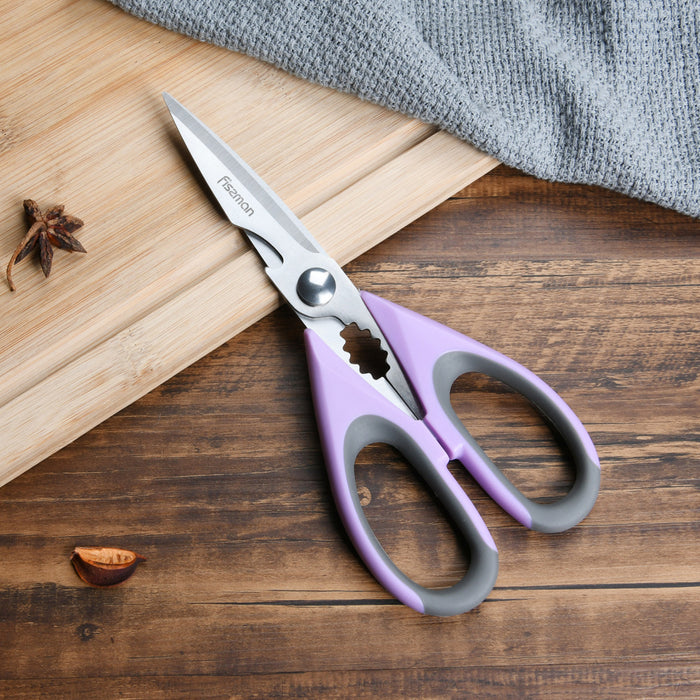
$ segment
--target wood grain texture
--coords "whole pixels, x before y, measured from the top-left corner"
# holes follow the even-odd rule
[[[495,590],[478,609],[448,620],[421,616],[391,600],[353,554],[332,504],[312,412],[300,327],[290,311],[279,309],[0,490],[0,697],[99,695],[103,697],[556,698],[696,698],[700,693],[700,566],[698,562],[698,443],[700,222],[596,188],[548,184],[501,167],[345,267],[357,284],[448,324],[514,357],[549,381],[581,416],[601,454],[602,490],[593,512],[578,527],[557,536],[528,532],[503,513],[456,467],[455,473],[480,510],[500,549],[501,567]],[[468,557],[407,467],[386,448],[369,447],[357,461],[358,482],[366,511],[383,544],[409,573],[428,585],[449,585],[461,575]],[[452,393],[457,411],[517,485],[531,495],[550,498],[564,491],[570,478],[561,454],[530,408],[492,382],[462,378]],[[75,545],[123,546],[149,557],[128,582],[111,591],[88,588],[75,576],[68,558]]]
[[[56,254],[51,278],[44,280],[36,264],[25,260],[14,268],[17,293],[0,284],[0,425],[0,485],[88,430],[272,310],[278,302],[248,244],[217,212],[196,180],[160,95],[165,89],[177,97],[235,147],[258,170],[301,217],[328,251],[343,263],[382,240],[496,165],[494,160],[434,128],[354,98],[301,81],[256,60],[184,37],[129,16],[104,0],[32,2],[2,9],[0,54],[3,79],[0,107],[0,166],[4,182],[0,198],[0,258],[7,261],[24,232],[21,201],[29,196],[45,207],[61,203],[86,222],[79,236],[89,255]]]

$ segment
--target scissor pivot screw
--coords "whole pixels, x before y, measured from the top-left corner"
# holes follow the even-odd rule
[[[325,305],[332,299],[336,289],[336,283],[334,278],[330,272],[322,268],[310,268],[301,274],[297,283],[297,293],[300,299],[306,304],[313,307]]]

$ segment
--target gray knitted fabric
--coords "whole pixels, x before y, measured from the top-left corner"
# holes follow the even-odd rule
[[[507,164],[548,180],[596,184],[700,217],[700,0],[111,0],[130,12],[179,32],[263,59],[299,76],[358,96],[443,127]]]

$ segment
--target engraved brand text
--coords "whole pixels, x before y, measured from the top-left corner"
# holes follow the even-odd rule
[[[248,216],[252,216],[254,213],[254,209],[245,199],[241,194],[233,185],[229,176],[223,176],[217,181],[230,196],[233,200]]]

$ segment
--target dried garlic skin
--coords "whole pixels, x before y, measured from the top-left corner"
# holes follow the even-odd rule
[[[76,547],[73,551],[70,558],[77,573],[82,580],[91,585],[101,587],[107,587],[119,584],[129,578],[134,572],[138,564],[147,559],[136,553],[125,549],[106,547]]]

